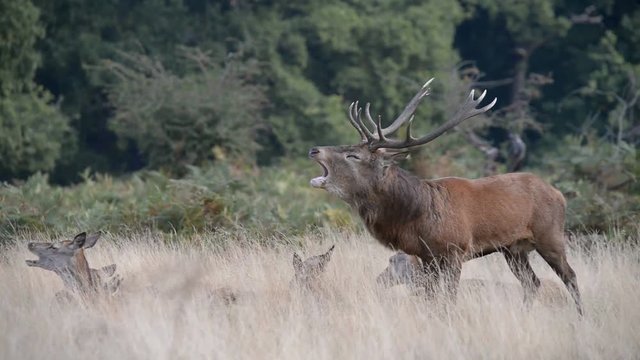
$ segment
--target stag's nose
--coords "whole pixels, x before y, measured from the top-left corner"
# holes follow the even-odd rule
[[[308,156],[311,157],[313,157],[320,153],[320,150],[318,148],[314,147],[310,149],[309,152]]]

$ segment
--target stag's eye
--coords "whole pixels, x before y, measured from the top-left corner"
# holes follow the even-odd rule
[[[352,154],[350,154],[346,155],[346,157],[347,159],[360,160],[360,157],[356,155]]]

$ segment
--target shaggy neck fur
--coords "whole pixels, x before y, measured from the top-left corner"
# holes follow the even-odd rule
[[[392,164],[386,171],[373,190],[359,192],[352,198],[351,205],[356,209],[363,220],[368,230],[385,245],[396,246],[402,231],[407,231],[406,224],[412,223],[433,224],[440,222],[446,198],[446,194],[441,187],[431,182],[420,179],[416,176]],[[422,232],[425,237],[429,234]]]

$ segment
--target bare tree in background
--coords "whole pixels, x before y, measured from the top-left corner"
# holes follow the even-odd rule
[[[541,96],[540,87],[554,82],[551,74],[546,75],[530,73],[527,79],[515,89],[508,105],[490,114],[482,114],[477,120],[467,123],[463,126],[456,128],[464,137],[468,143],[485,155],[485,162],[483,166],[483,175],[488,176],[498,174],[498,163],[506,163],[506,172],[515,172],[521,170],[525,162],[527,147],[522,137],[524,130],[528,128],[542,133],[542,127],[534,118],[531,113],[530,103]],[[484,75],[473,62],[467,61],[461,63],[451,71],[450,91],[456,94],[445,98],[459,98],[472,89],[480,90],[510,85],[514,86],[514,78],[509,78],[494,80],[482,80]],[[491,127],[503,129],[507,134],[507,143],[503,150],[481,134]]]

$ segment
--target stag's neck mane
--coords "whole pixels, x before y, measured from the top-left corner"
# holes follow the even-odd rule
[[[371,232],[378,233],[382,230],[400,229],[402,224],[406,224],[422,218],[432,224],[440,221],[446,199],[446,194],[440,186],[430,181],[421,179],[393,164],[386,170],[385,174],[374,190],[359,194],[353,199],[352,205],[358,212],[367,227]]]

